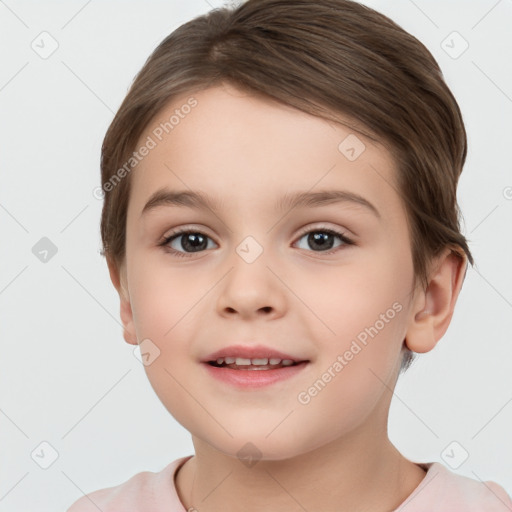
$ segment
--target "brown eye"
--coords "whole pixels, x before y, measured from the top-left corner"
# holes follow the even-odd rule
[[[182,231],[174,233],[164,239],[164,241],[160,244],[172,253],[178,256],[186,256],[197,252],[201,252],[211,247],[208,246],[208,240],[212,240],[206,235],[198,231]]]
[[[302,234],[299,240],[306,239],[306,247],[298,247],[304,249],[310,249],[316,252],[325,252],[326,254],[330,254],[335,251],[326,252],[332,249],[337,239],[341,241],[336,247],[341,247],[345,245],[354,245],[353,241],[344,235],[344,234],[331,229],[320,228],[316,229],[310,230]]]

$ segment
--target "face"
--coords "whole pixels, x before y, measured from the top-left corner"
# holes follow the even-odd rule
[[[386,150],[351,129],[222,85],[180,98],[163,110],[141,136],[138,147],[152,139],[151,148],[132,172],[126,236],[126,258],[120,274],[126,289],[124,304],[127,341],[138,342],[146,356],[146,372],[152,386],[166,408],[192,435],[226,454],[235,456],[248,441],[257,447],[263,459],[285,459],[361,431],[379,410],[384,425],[390,396],[385,386],[394,387],[412,303],[413,267],[404,207],[397,192],[394,163]],[[245,370],[241,359],[238,368],[213,368],[207,361],[216,352],[234,345],[283,353],[299,364],[279,369]],[[210,202],[205,207],[170,194],[185,191],[207,195]],[[167,134],[162,128],[178,108],[179,120]],[[310,194],[310,199],[293,204],[297,194]],[[237,349],[229,349],[225,357],[238,357]]]

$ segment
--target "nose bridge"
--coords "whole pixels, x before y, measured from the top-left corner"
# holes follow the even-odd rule
[[[253,235],[248,235],[237,245],[228,261],[230,269],[224,280],[218,301],[219,313],[238,313],[244,317],[264,313],[282,314],[284,307],[284,292],[280,283],[274,274],[268,267],[272,265],[269,260],[270,252]]]

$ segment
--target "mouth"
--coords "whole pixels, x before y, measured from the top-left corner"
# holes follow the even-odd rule
[[[282,352],[271,346],[242,344],[238,344],[225,347],[210,354],[202,359],[203,366],[207,371],[208,375],[217,381],[236,389],[245,391],[256,390],[269,386],[274,385],[302,374],[305,368],[312,362],[308,359],[304,359],[297,354]]]
[[[285,367],[296,366],[308,363],[308,360],[296,361],[292,359],[270,358],[253,358],[231,357],[220,357],[215,360],[207,361],[207,364],[214,367],[238,370],[254,371],[263,370],[275,370]]]
[[[252,390],[254,391],[274,385],[302,374],[302,373],[310,362],[309,360],[304,360],[284,359],[276,357],[267,357],[249,358],[225,356],[215,359],[203,361],[204,366],[211,377],[216,380],[235,389],[248,391]]]

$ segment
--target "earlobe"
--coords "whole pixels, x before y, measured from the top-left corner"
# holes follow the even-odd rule
[[[126,275],[124,263],[120,266],[115,263],[111,259],[107,258],[107,265],[109,270],[110,278],[119,295],[120,301],[120,316],[123,326],[123,337],[127,343],[134,345],[138,345],[137,337],[135,331],[130,299],[126,282]]]
[[[426,291],[421,290],[416,297],[412,314],[408,328],[405,342],[408,348],[414,352],[423,353],[432,350],[445,333],[452,318],[456,302],[464,280],[467,262],[466,256],[447,248],[434,262]]]
[[[138,345],[137,337],[136,337],[133,320],[133,316],[130,303],[121,299],[120,312],[121,319],[123,326],[123,336],[126,342],[133,345]]]

